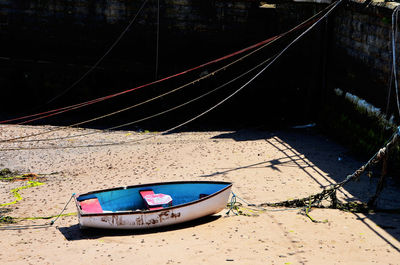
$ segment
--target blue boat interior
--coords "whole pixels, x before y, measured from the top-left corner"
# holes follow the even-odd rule
[[[80,196],[76,199],[80,202],[91,199],[97,199],[101,206],[103,212],[114,212],[127,211],[146,210],[146,204],[140,194],[140,191],[149,189],[153,190],[155,194],[165,194],[171,196],[172,200],[172,204],[163,207],[168,207],[175,206],[195,201],[209,195],[211,195],[230,185],[230,183],[181,183],[177,184],[171,183],[173,184],[148,185],[148,186],[133,187],[124,189],[118,189],[84,195]]]

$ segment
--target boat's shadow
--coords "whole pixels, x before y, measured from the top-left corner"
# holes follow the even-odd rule
[[[212,216],[208,216],[191,221],[179,224],[164,227],[160,228],[137,230],[131,230],[109,229],[99,229],[89,228],[81,229],[78,224],[66,227],[58,227],[58,229],[64,236],[68,241],[94,239],[105,237],[116,236],[124,236],[144,234],[160,233],[164,232],[177,230],[184,229],[201,225],[217,220],[222,217],[219,215],[214,215]]]

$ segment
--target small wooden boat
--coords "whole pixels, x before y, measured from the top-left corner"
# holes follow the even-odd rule
[[[78,195],[74,195],[75,202],[78,209],[79,222],[81,227],[117,229],[140,229],[153,228],[176,224],[192,220],[217,213],[225,208],[231,191],[232,183],[225,182],[205,181],[182,181],[178,182],[171,182],[137,185],[104,190],[95,191]]]

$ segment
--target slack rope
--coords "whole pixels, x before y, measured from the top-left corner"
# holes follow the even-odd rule
[[[45,118],[63,113],[67,111],[77,109],[83,107],[115,97],[146,87],[152,85],[159,83],[202,68],[209,65],[222,61],[256,48],[275,40],[279,39],[306,26],[311,21],[327,10],[331,7],[329,6],[316,14],[302,23],[293,28],[288,31],[267,39],[258,43],[243,49],[203,64],[184,71],[140,86],[113,94],[84,102],[73,105],[51,110],[48,111],[7,120],[0,121],[0,124],[21,120],[34,117],[41,116],[41,117],[18,123],[16,125],[21,125],[30,122]]]
[[[215,75],[220,72],[225,70],[229,67],[241,61],[264,48],[266,46],[275,41],[273,39],[272,41],[259,48],[240,58],[206,75],[167,92],[147,100],[139,103],[104,115],[90,119],[85,121],[66,126],[66,128],[72,128],[98,120],[118,114],[151,102],[158,99],[178,91],[188,86],[201,81],[205,79]],[[37,133],[8,139],[0,140],[0,142],[34,142],[39,141],[58,140],[56,139],[49,139],[27,140],[18,140],[23,139],[41,135],[62,130],[64,130],[64,127],[60,127],[58,128],[49,130]],[[113,127],[107,129],[105,130],[110,130],[127,126],[132,124],[137,123],[137,121]],[[231,80],[225,84],[214,90],[215,91],[231,82]],[[257,65],[256,67],[246,73],[246,74],[251,71],[258,67]],[[268,59],[259,65],[262,64],[271,59]],[[149,118],[145,118],[140,121],[146,120]],[[232,79],[237,80],[238,78]],[[244,76],[242,74],[240,77]]]
[[[0,121],[0,124],[6,123],[39,116],[44,114],[44,116],[37,118],[32,119],[22,122],[16,124],[20,125],[24,124],[49,117],[56,115],[61,114],[68,111],[76,109],[102,101],[108,99],[108,96],[88,101],[65,107],[35,114],[28,115],[16,118]],[[148,0],[145,0],[139,10],[131,21],[125,29],[111,46],[108,50],[89,70],[69,87],[58,95],[53,98],[45,103],[42,107],[52,102],[65,94],[74,87],[85,78],[88,74],[94,70],[119,42],[131,26],[136,19],[138,15],[144,7]]]
[[[397,107],[399,115],[400,117],[400,109],[398,81],[397,72],[396,51],[397,28],[398,26],[397,21],[398,23],[398,13],[400,6],[399,4],[394,10],[392,14],[392,33],[391,31],[392,39],[392,73],[394,78],[394,82],[396,95],[396,99]]]
[[[33,217],[22,217],[0,216],[0,224],[5,223],[9,224],[10,223],[14,223],[19,220],[31,220],[46,219],[57,218],[49,223],[50,226],[54,224],[60,217],[73,216],[77,214],[76,212],[63,214],[74,195],[73,194],[62,210],[58,215],[45,216]],[[17,203],[23,199],[23,198],[19,193],[20,190],[26,189],[43,185],[45,184],[40,182],[29,180],[26,185],[13,189],[10,191],[15,199],[14,201],[7,203],[0,204],[0,208],[1,207],[9,206]],[[14,180],[18,180],[29,177],[36,176],[36,174],[29,173],[20,176],[8,177],[4,177],[0,178],[0,180],[7,180],[5,181]],[[1,226],[0,229],[1,231]]]
[[[234,215],[254,216],[258,216],[258,213],[263,212],[267,212],[290,211],[302,209],[301,207],[297,208],[291,208],[271,209],[267,209],[263,207],[258,206],[254,203],[250,203],[237,195],[233,192],[231,192],[232,196],[230,201],[227,205],[228,210],[225,215],[229,215],[231,211]],[[238,199],[243,202],[246,206],[245,206],[240,202],[237,201]]]
[[[351,210],[351,207],[356,205],[348,205],[338,202],[336,195],[336,191],[351,181],[355,181],[359,179],[362,173],[368,168],[382,160],[388,153],[391,148],[396,145],[399,140],[400,136],[400,126],[397,130],[393,135],[387,144],[371,157],[371,159],[350,175],[347,176],[343,181],[336,184],[331,185],[327,188],[323,189],[323,191],[319,193],[299,199],[288,200],[275,203],[266,202],[258,205],[260,207],[266,207],[264,206],[273,207],[306,207],[310,205],[314,206],[320,204],[324,200],[330,198],[332,202],[331,208],[346,210]],[[362,209],[366,207],[361,207]]]
[[[354,202],[342,203],[344,202],[339,202],[336,196],[336,191],[341,188],[349,182],[358,180],[363,172],[375,164],[376,164],[382,160],[387,158],[390,149],[397,145],[400,138],[400,126],[399,126],[388,142],[368,160],[365,164],[348,176],[342,181],[338,183],[330,185],[319,193],[298,199],[293,199],[274,203],[270,202],[265,202],[257,205],[253,203],[250,203],[242,199],[232,192],[231,202],[227,205],[228,209],[227,216],[231,212],[236,215],[255,216],[254,212],[275,211],[263,208],[266,207],[286,207],[283,209],[277,209],[283,211],[291,209],[295,210],[297,209],[301,209],[303,214],[309,218],[313,223],[324,223],[328,222],[327,220],[319,221],[311,217],[309,213],[313,207],[324,208],[327,208],[321,205],[322,201],[329,199],[331,200],[330,208],[353,212],[368,212],[373,205],[370,201],[374,202],[382,189],[379,182],[376,194],[371,198],[368,204],[363,203],[360,205]],[[247,206],[247,208],[238,203],[237,198],[244,202]],[[248,210],[254,214],[245,213],[243,209]],[[382,172],[383,177],[387,172]],[[248,208],[249,207],[255,207],[255,209]]]
[[[50,225],[52,225],[60,218],[58,217],[65,216],[69,216],[77,214],[75,213],[63,214],[63,212],[64,212],[71,201],[75,194],[76,193],[72,194],[70,198],[66,204],[63,209],[60,213],[60,214],[56,216],[56,219],[52,220],[50,223]],[[51,218],[53,217],[48,217]]]
[[[157,135],[161,134],[163,135],[168,134],[185,125],[199,118],[208,113],[222,104],[234,96],[251,83],[257,78],[267,69],[282,55],[294,44],[317,25],[333,11],[343,0],[340,0],[329,6],[329,10],[320,18],[291,42],[261,70],[254,76],[242,86],[227,97],[210,108],[196,116],[176,126],[157,134],[153,136],[148,137],[136,140],[119,142],[115,143],[97,144],[80,146],[48,147],[17,148],[9,148],[1,149],[0,151],[28,150],[47,149],[67,149],[71,148],[92,147],[123,145],[137,142],[156,137]]]
[[[187,105],[203,98],[213,93],[234,82],[255,70],[268,62],[272,59],[269,58],[244,73],[212,90],[209,91],[197,97],[186,102],[158,113],[130,122],[119,125],[105,129],[103,130],[112,130],[132,125],[167,113]],[[18,140],[12,141],[12,143],[23,142],[33,142],[50,141],[66,139],[74,138],[79,137],[96,134],[103,131],[94,131],[92,132],[64,137],[52,138],[37,139],[25,140]],[[101,117],[97,117],[96,119],[104,118],[105,117],[110,116],[118,112],[118,113],[137,106],[143,103],[141,103],[131,106],[122,110],[105,115]],[[210,75],[214,75],[217,71],[224,70],[222,68],[209,74]],[[175,91],[170,91],[164,94],[157,97],[157,98],[170,93]],[[152,98],[147,101],[153,100],[156,98]],[[55,132],[52,129],[51,132]],[[94,119],[90,120],[93,121]]]
[[[159,46],[160,28],[160,0],[157,0],[157,21],[156,38],[156,54],[155,71],[155,80],[157,80],[158,76],[159,58]]]
[[[127,26],[118,37],[102,57],[84,74],[76,81],[70,86],[59,94],[48,101],[42,106],[47,105],[66,94],[68,92],[84,79],[87,75],[91,73],[104,59],[113,49],[120,41],[133,24],[137,17],[139,15],[146,4],[148,0],[144,0],[141,6],[135,15],[131,20]]]
[[[41,116],[30,120],[18,123],[15,125],[20,125],[46,118],[66,112],[72,110],[77,109],[99,102],[112,98],[146,87],[177,77],[212,64],[225,60],[265,44],[281,37],[289,33],[290,32],[286,32],[286,33],[279,35],[273,37],[241,50],[217,59],[195,67],[184,71],[149,83],[130,89],[106,96],[98,98],[88,101],[65,107],[44,112],[25,116],[17,118],[0,121],[0,124],[8,123],[14,121],[30,118],[34,117]]]
[[[308,28],[296,38],[291,42],[261,70],[246,83],[233,93],[209,109],[200,114],[193,118],[173,128],[172,128],[162,134],[164,134],[169,133],[201,117],[214,109],[219,106],[238,93],[248,85],[254,81],[256,79],[267,69],[282,55],[295,43],[316,26],[321,21],[329,15],[342,1],[343,0],[338,0],[322,17]]]

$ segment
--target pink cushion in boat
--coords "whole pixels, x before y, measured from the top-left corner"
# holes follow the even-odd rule
[[[90,199],[82,201],[80,203],[82,211],[89,213],[102,213],[103,211],[101,206],[97,198],[92,198],[94,199]]]

